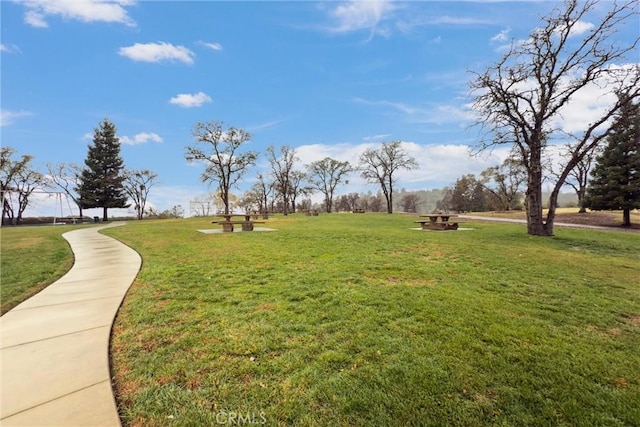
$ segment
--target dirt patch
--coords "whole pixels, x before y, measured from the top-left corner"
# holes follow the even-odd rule
[[[586,213],[558,213],[555,218],[555,222],[579,224],[595,226],[616,227],[622,228],[622,214],[615,214],[607,212],[588,212]],[[625,227],[623,228],[640,229],[640,221],[637,214],[632,216],[631,221],[631,227]]]
[[[276,307],[275,304],[271,303],[262,303],[255,308],[255,311],[271,311],[275,310]]]
[[[637,327],[640,326],[640,315],[636,315],[638,316],[633,316],[629,318],[628,322],[632,325]]]

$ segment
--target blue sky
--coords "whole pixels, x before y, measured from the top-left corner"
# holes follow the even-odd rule
[[[197,121],[220,120],[253,133],[247,148],[263,153],[268,145],[295,147],[302,166],[328,156],[357,163],[358,155],[367,148],[377,148],[381,141],[402,140],[407,151],[418,160],[421,169],[399,175],[399,187],[430,190],[452,184],[462,174],[479,172],[498,163],[506,155],[506,149],[471,158],[467,150],[479,142],[469,107],[469,70],[481,71],[497,60],[510,40],[523,40],[539,23],[539,18],[560,3],[544,1],[508,2],[495,1],[397,2],[384,1],[330,2],[112,1],[37,0],[26,2],[0,1],[2,32],[1,66],[2,144],[35,157],[35,166],[61,162],[83,164],[94,129],[106,115],[117,127],[127,168],[150,169],[160,176],[148,201],[162,211],[180,203],[188,212],[189,200],[213,190],[198,180],[203,166],[184,161],[185,146],[193,144],[191,130]],[[606,97],[601,88],[577,104],[565,120],[582,119]],[[355,175],[339,192],[378,190]],[[240,194],[251,185],[256,173],[268,170],[263,155],[236,193]],[[619,37],[628,41],[637,36],[638,26],[621,27]],[[50,202],[43,200],[31,212],[47,214]]]

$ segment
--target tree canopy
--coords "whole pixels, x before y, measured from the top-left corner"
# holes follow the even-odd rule
[[[295,163],[299,160],[296,154],[296,150],[288,145],[281,146],[279,150],[280,156],[273,145],[267,148],[267,157],[271,166],[275,187],[274,187],[281,196],[283,201],[283,212],[286,216],[289,212],[291,198],[294,194],[293,189],[294,169]]]
[[[33,192],[44,184],[44,178],[41,173],[32,168],[31,163],[33,156],[29,155],[22,155],[19,160],[15,160],[11,157],[17,152],[12,148],[8,146],[3,146],[0,150],[0,196],[2,203],[2,225],[7,217],[12,224],[18,224],[22,221],[22,216],[29,203],[29,199]]]
[[[229,201],[230,190],[241,178],[250,166],[254,165],[258,155],[252,151],[240,152],[242,146],[251,139],[251,134],[239,128],[229,127],[225,130],[223,129],[224,123],[221,121],[197,122],[192,133],[197,145],[186,147],[186,153],[185,157],[188,162],[200,161],[205,164],[205,170],[200,177],[203,182],[217,182],[221,198],[224,204],[225,213],[230,213]],[[200,149],[201,145],[206,146],[206,149]]]
[[[367,149],[360,157],[360,169],[362,177],[371,183],[379,184],[387,202],[387,213],[393,213],[393,191],[396,180],[396,173],[401,169],[410,170],[417,169],[418,165],[417,161],[406,153],[402,147],[401,141],[394,141],[389,143],[383,142],[379,150],[371,149]]]
[[[334,194],[336,189],[339,184],[346,181],[346,177],[353,169],[348,161],[343,162],[329,157],[311,163],[307,167],[309,179],[313,188],[318,190],[324,195],[326,212],[331,213],[332,209]]]
[[[157,174],[147,169],[141,170],[125,170],[124,175],[125,178],[124,183],[125,192],[130,198],[133,201],[138,220],[142,219],[144,214],[148,197],[151,187],[156,184]]]
[[[119,139],[116,135],[116,126],[105,118],[94,131],[93,144],[88,146],[88,153],[85,162],[86,167],[82,170],[78,190],[81,207],[85,209],[103,207],[103,221],[108,221],[108,208],[128,208],[128,199],[123,186],[124,176],[123,177],[124,162],[120,155],[120,144]]]

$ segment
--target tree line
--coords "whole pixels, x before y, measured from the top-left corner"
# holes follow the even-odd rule
[[[133,207],[139,220],[146,214],[159,215],[146,207],[149,191],[157,182],[157,174],[149,170],[126,169],[120,153],[120,144],[115,125],[105,118],[94,131],[93,141],[89,146],[84,168],[74,164],[47,164],[46,172],[37,171],[32,165],[33,155],[24,155],[15,160],[15,150],[9,146],[2,147],[0,178],[3,210],[2,223],[19,224],[33,194],[39,192],[58,192],[68,197],[77,205],[79,218],[83,218],[83,209],[103,208],[103,221],[108,221],[108,209]],[[285,214],[295,210],[299,200],[318,191],[323,194],[326,212],[332,212],[336,189],[339,185],[348,183],[347,175],[357,170],[351,164],[328,157],[311,163],[302,171],[297,168],[299,160],[293,147],[285,145],[278,148],[270,145],[265,152],[271,168],[269,174],[258,174],[256,183],[243,197],[243,204],[247,209],[266,210],[271,199],[271,210],[278,209]],[[223,128],[222,121],[195,124],[193,134],[197,145],[186,147],[185,159],[190,162],[198,161],[206,165],[201,177],[203,182],[214,184],[226,213],[230,212],[231,190],[257,161],[258,153],[251,151],[242,151],[243,145],[251,139],[250,133],[234,127]],[[417,162],[402,149],[400,141],[383,143],[379,150],[370,149],[362,153],[360,173],[367,181],[379,184],[389,213],[393,213],[393,191],[397,170],[417,168]],[[167,216],[179,216],[184,213],[181,206],[174,206]]]
[[[629,222],[629,210],[638,207],[638,136],[637,113],[640,94],[640,65],[637,61],[637,49],[640,44],[640,35],[626,42],[617,38],[619,26],[636,24],[639,13],[636,0],[606,3],[595,0],[566,0],[540,19],[540,25],[532,30],[527,38],[512,41],[498,60],[483,71],[475,72],[470,83],[472,106],[484,135],[478,146],[479,152],[504,145],[511,148],[510,163],[484,173],[479,178],[461,177],[452,189],[446,204],[456,210],[465,210],[478,205],[483,197],[487,203],[512,209],[521,201],[526,212],[528,234],[552,236],[560,191],[566,185],[574,186],[584,209],[623,209],[625,222]],[[269,147],[266,154],[271,168],[269,173],[258,176],[256,185],[252,189],[258,209],[265,209],[271,191],[279,200],[286,215],[308,191],[318,191],[324,195],[326,208],[331,211],[337,186],[346,182],[347,174],[356,171],[368,182],[378,185],[386,203],[387,212],[392,213],[396,172],[402,169],[412,170],[418,167],[417,162],[403,151],[399,141],[381,143],[381,148],[368,150],[360,156],[358,166],[327,158],[305,166],[304,173],[294,167],[297,161],[295,150],[289,146]],[[229,210],[230,190],[256,161],[258,154],[241,148],[251,137],[250,133],[231,127],[224,130],[221,122],[196,123],[193,134],[197,144],[187,148],[186,160],[203,162],[205,169],[201,177],[204,182],[216,183],[225,211]],[[124,177],[114,173],[123,166],[114,158],[113,164],[86,162],[79,179],[77,204],[80,208],[103,207],[105,220],[108,207],[122,207],[127,203],[124,194]],[[2,172],[3,218],[17,209],[19,219],[38,175],[29,175],[30,155],[11,161],[12,150],[3,150]],[[563,127],[563,118],[576,99],[587,96],[594,87],[606,87],[617,99],[599,110],[589,122],[585,121],[577,130]],[[131,187],[137,195],[152,184],[138,181]],[[133,201],[140,218],[144,210],[144,196]],[[554,161],[555,150],[558,141],[565,143],[559,162]],[[543,185],[552,187],[547,201],[543,200]],[[19,194],[16,201],[8,202],[4,194]],[[604,12],[599,19],[591,19],[594,11]],[[590,173],[595,178],[590,188],[586,185]],[[521,186],[516,192],[514,184],[521,179]]]
[[[38,171],[33,165],[33,156],[25,154],[16,159],[16,150],[8,146],[3,146],[0,153],[0,187],[2,203],[2,224],[21,224],[24,213],[33,195],[40,193],[56,193],[63,194],[74,202],[78,210],[77,218],[83,218],[83,209],[103,208],[103,220],[108,221],[108,208],[125,208],[133,206],[139,220],[143,217],[150,189],[157,183],[157,174],[147,169],[139,170],[125,168],[123,159],[120,155],[120,144],[115,125],[105,118],[94,131],[92,143],[88,148],[88,152],[84,168],[72,163],[47,163],[45,172]]]
[[[439,190],[416,192],[402,191],[400,200],[394,202],[394,188],[397,170],[418,168],[418,163],[403,150],[399,141],[381,143],[380,149],[368,149],[361,156],[358,166],[328,157],[300,167],[295,148],[286,145],[279,147],[269,146],[266,151],[270,172],[257,174],[254,185],[239,198],[230,191],[256,162],[259,153],[242,150],[242,145],[252,138],[248,132],[232,127],[224,129],[223,122],[197,123],[194,128],[195,146],[187,147],[185,157],[189,162],[200,161],[205,167],[201,180],[216,185],[217,191],[207,199],[196,200],[197,206],[192,215],[208,216],[221,211],[229,213],[234,206],[249,211],[279,212],[286,213],[315,208],[310,196],[318,191],[323,197],[321,208],[328,212],[360,210],[391,213],[396,209],[411,213],[425,212],[434,210],[463,212],[523,210],[526,202],[527,169],[516,156],[509,157],[502,164],[486,169],[477,176],[470,174],[463,175],[450,187]],[[36,171],[32,165],[33,156],[27,155],[14,159],[15,149],[2,147],[0,182],[2,187],[3,223],[19,223],[33,193],[41,189],[58,191],[68,196],[78,206],[78,216],[83,217],[83,209],[103,207],[103,220],[107,220],[107,209],[133,206],[139,220],[145,215],[153,217],[182,217],[185,211],[179,205],[161,213],[145,208],[149,192],[155,183],[158,175],[148,170],[127,170],[119,153],[120,148],[115,126],[106,118],[94,131],[93,143],[89,147],[84,169],[72,164],[47,164],[47,173]],[[580,210],[623,209],[624,225],[630,225],[630,209],[640,208],[640,103],[628,103],[617,113],[606,139],[607,146],[598,146],[572,170],[566,182],[575,190]],[[336,195],[339,185],[348,184],[348,176],[356,171],[369,182],[380,186],[376,194],[353,193]],[[548,174],[555,174],[550,165]]]
[[[412,170],[418,167],[417,161],[405,152],[400,141],[382,142],[379,149],[367,149],[360,157],[358,165],[328,157],[310,163],[301,167],[295,148],[288,145],[267,147],[265,155],[269,164],[269,173],[259,173],[256,177],[256,181],[249,191],[245,192],[239,205],[248,210],[262,211],[277,210],[286,215],[297,210],[300,201],[317,192],[323,196],[325,212],[333,212],[337,188],[342,184],[347,184],[350,173],[358,172],[368,182],[378,185],[384,197],[387,213],[393,213],[393,190],[397,180],[397,172],[401,170]],[[223,121],[197,122],[193,131],[195,145],[186,147],[185,159],[189,162],[200,162],[205,166],[201,178],[202,182],[216,185],[224,214],[232,211],[231,189],[255,165],[259,154],[254,151],[243,151],[241,147],[251,139],[250,133],[232,126],[225,128]]]

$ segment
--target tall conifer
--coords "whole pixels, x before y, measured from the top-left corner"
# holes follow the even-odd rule
[[[608,145],[598,158],[592,172],[592,176],[586,196],[585,205],[593,210],[623,210],[623,226],[630,226],[630,210],[640,208],[640,104],[626,101],[616,118],[611,133],[607,136]]]
[[[82,208],[86,209],[103,207],[103,222],[108,220],[107,208],[125,208],[129,206],[123,184],[124,178],[123,174],[124,166],[123,160],[120,156],[120,144],[119,139],[116,135],[116,126],[105,118],[94,131],[93,144],[89,146],[84,168],[80,177],[80,183],[78,191]]]

